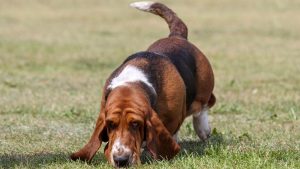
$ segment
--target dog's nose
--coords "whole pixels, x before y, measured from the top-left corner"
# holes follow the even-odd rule
[[[125,167],[129,165],[129,160],[130,156],[129,155],[126,155],[122,156],[113,156],[113,158],[114,162],[117,167]]]

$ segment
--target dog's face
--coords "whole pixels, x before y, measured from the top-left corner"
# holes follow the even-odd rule
[[[144,140],[147,142],[147,147],[154,158],[159,159],[165,158],[168,159],[176,155],[180,149],[179,145],[174,141],[171,135],[160,120],[155,111],[151,107],[149,102],[144,92],[128,87],[119,87],[111,91],[107,99],[105,107],[105,115],[100,116],[100,119],[103,118],[102,130],[100,137],[102,141],[109,141],[105,148],[105,155],[108,161],[115,167],[125,167],[140,163],[141,146]]]
[[[111,92],[107,100],[105,109],[106,115],[105,120],[108,139],[109,140],[107,145],[105,148],[105,155],[109,162],[116,167],[120,167],[129,166],[140,162],[140,148],[142,143],[144,139],[145,123],[145,115],[148,110],[147,102],[142,94],[137,91],[131,91],[126,88],[121,88],[115,90]]]

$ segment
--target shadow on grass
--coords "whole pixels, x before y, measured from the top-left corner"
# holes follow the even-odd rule
[[[0,155],[0,168],[12,168],[18,166],[25,166],[29,168],[39,168],[46,164],[55,163],[62,163],[66,162],[67,159],[68,161],[68,155],[63,153],[47,153],[41,152],[43,153],[29,154],[8,154]]]
[[[205,142],[201,141],[197,138],[198,139],[188,140],[184,140],[184,139],[179,142],[180,148],[181,146],[181,151],[178,156],[178,157],[191,156],[191,155],[200,157],[205,155],[207,149],[221,150],[228,142],[225,141],[224,136],[222,133],[217,132],[217,131],[215,128],[212,132],[211,137]],[[141,158],[142,164],[149,164],[155,161],[146,150],[142,154]]]
[[[223,147],[226,143],[226,142],[222,133],[217,132],[217,131],[215,128],[212,132],[211,136],[206,142],[198,140],[200,139],[194,140],[183,140],[180,142],[179,143],[181,147],[181,151],[180,155],[182,156],[194,154],[194,155],[201,156],[205,155],[205,150],[208,148],[219,149]]]
[[[62,152],[54,153],[50,153],[40,152],[42,153],[30,154],[8,154],[0,155],[0,168],[13,168],[19,166],[25,166],[29,168],[43,168],[43,166],[51,164],[64,164],[72,161],[69,158],[70,153],[60,153]],[[203,142],[198,139],[196,140],[183,140],[179,142],[181,147],[181,151],[179,157],[189,156],[191,155],[200,157],[206,155],[206,149],[222,149],[223,146],[227,144],[222,133],[218,133],[215,129],[207,142]],[[108,164],[103,154],[103,150],[99,150],[99,151],[90,164],[91,165],[98,166],[104,164]],[[150,164],[155,161],[146,150],[142,153],[141,160],[142,164]]]
[[[71,161],[69,157],[71,153],[59,153],[61,152],[55,153],[50,153],[40,152],[42,153],[28,154],[8,154],[0,155],[0,168],[14,168],[18,166],[32,168],[43,168],[43,166],[53,164],[64,164]],[[104,158],[103,154],[99,153],[93,158],[95,159],[89,164],[94,165],[96,165],[106,163],[106,161]]]

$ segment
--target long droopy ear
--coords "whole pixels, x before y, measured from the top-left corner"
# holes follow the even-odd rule
[[[147,147],[155,159],[170,159],[174,157],[180,150],[180,147],[172,137],[170,133],[159,118],[157,114],[154,110],[152,110],[147,120],[146,121],[146,137]]]
[[[81,149],[77,152],[72,154],[71,157],[72,160],[77,160],[77,159],[90,162],[100,147],[103,140],[104,141],[108,141],[108,137],[106,132],[105,121],[105,115],[104,110],[101,110],[101,111],[97,120],[95,128],[93,133],[88,143]]]

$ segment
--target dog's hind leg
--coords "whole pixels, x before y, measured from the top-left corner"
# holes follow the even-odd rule
[[[211,133],[211,129],[209,123],[208,116],[209,108],[210,108],[215,104],[216,100],[214,94],[211,94],[210,99],[209,97],[208,101],[202,102],[195,99],[191,106],[189,110],[189,114],[192,114],[193,118],[193,126],[196,133],[201,140],[205,141],[209,138]]]
[[[195,131],[199,138],[203,141],[207,140],[210,136],[211,130],[208,119],[208,107],[205,106],[201,111],[193,114],[193,126]]]
[[[196,95],[194,100],[189,109],[189,115],[193,115],[193,125],[196,132],[200,139],[204,141],[208,139],[210,135],[211,130],[209,125],[208,116],[208,110],[215,104],[216,100],[216,99],[213,93],[214,83],[214,75],[211,66],[203,53],[195,47],[195,51],[196,55],[195,54],[196,68],[196,84],[195,82],[196,90]]]

